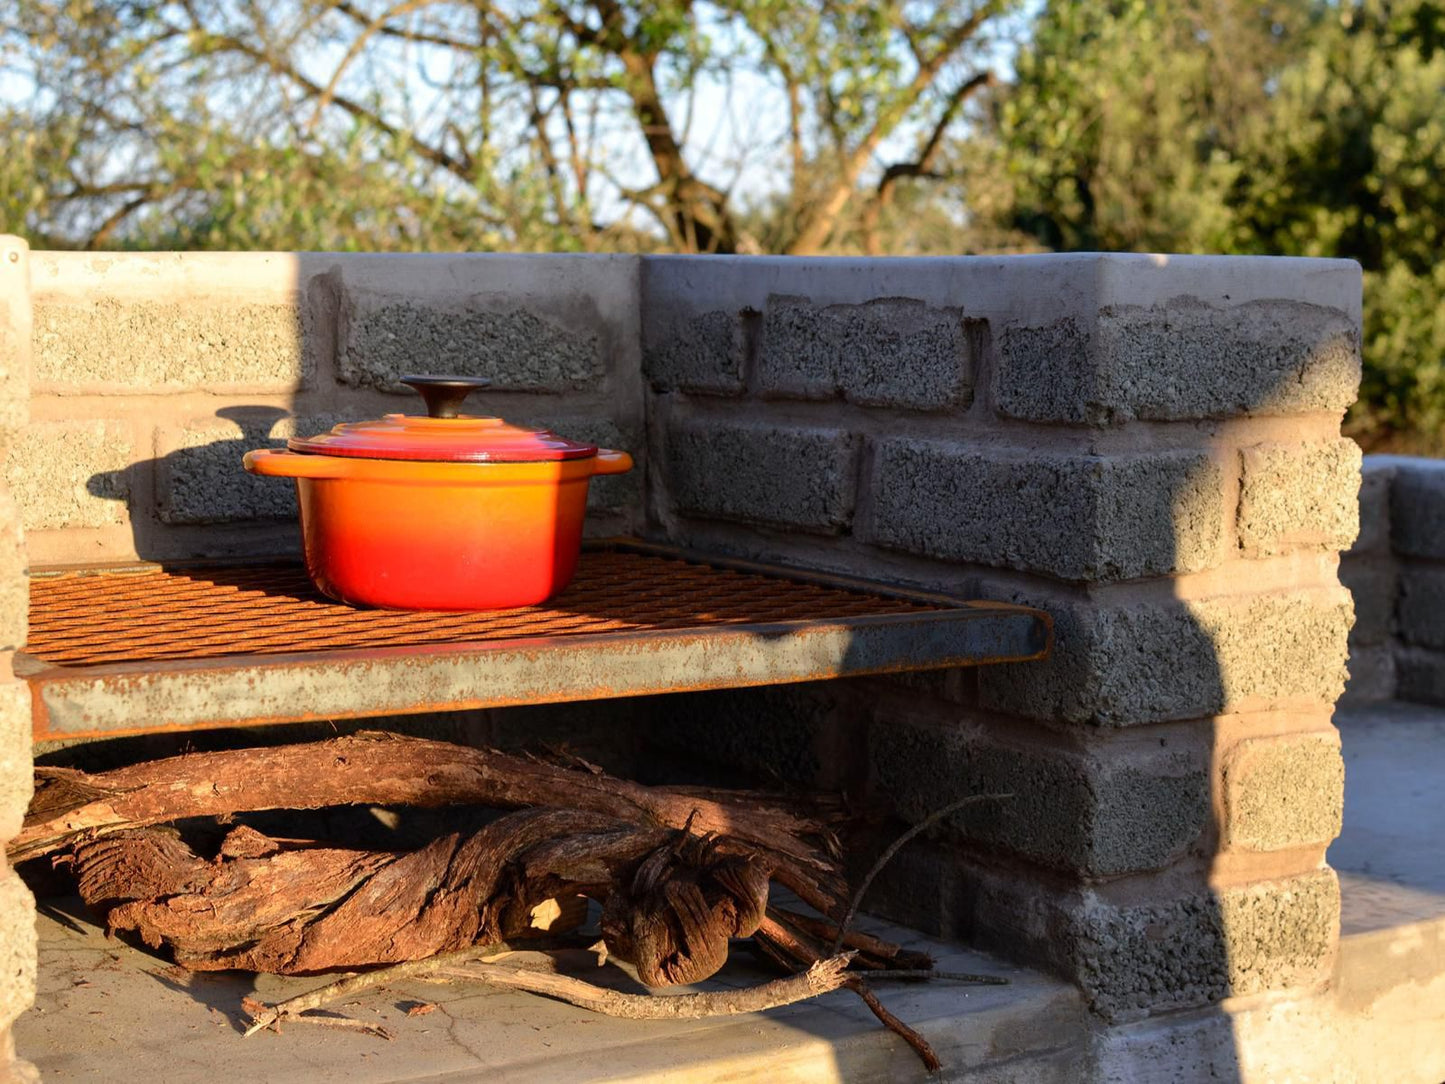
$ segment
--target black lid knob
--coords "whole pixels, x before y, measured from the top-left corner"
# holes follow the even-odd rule
[[[458,417],[463,400],[473,391],[490,386],[490,381],[484,378],[422,375],[410,374],[400,377],[400,382],[416,390],[423,398],[429,416],[435,418],[453,418]]]

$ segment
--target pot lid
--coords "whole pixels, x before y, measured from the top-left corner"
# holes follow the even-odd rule
[[[490,385],[488,380],[476,378],[407,375],[400,381],[418,391],[426,402],[428,416],[389,414],[377,420],[339,424],[328,432],[311,437],[289,439],[288,448],[294,452],[348,457],[400,460],[471,462],[533,462],[585,458],[597,454],[596,445],[569,440],[544,429],[532,429],[508,424],[500,418],[460,414],[458,409],[469,392]]]

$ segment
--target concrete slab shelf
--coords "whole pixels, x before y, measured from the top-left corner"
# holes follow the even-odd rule
[[[547,605],[487,613],[369,611],[330,601],[315,591],[299,563],[110,566],[32,570],[29,639],[14,667],[31,686],[36,741],[595,699],[692,690],[730,688],[1041,658],[1051,647],[1051,620],[1039,610],[897,589],[883,584],[704,556],[630,540],[615,540],[588,546],[573,585]]]

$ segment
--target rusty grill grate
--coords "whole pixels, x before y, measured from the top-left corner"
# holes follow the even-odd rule
[[[458,643],[618,632],[641,632],[797,621],[829,621],[877,615],[921,613],[944,608],[921,601],[715,566],[646,553],[603,550],[584,553],[576,579],[567,591],[547,605],[492,612],[407,612],[357,609],[320,596],[298,563],[209,568],[69,572],[37,576],[31,583],[29,655],[53,666],[70,666]]]

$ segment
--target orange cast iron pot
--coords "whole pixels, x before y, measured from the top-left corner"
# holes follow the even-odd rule
[[[575,444],[544,436],[588,453],[569,458],[516,462],[370,458],[370,453],[314,454],[292,450],[254,450],[244,456],[245,469],[258,475],[296,479],[306,565],[315,585],[329,596],[350,603],[400,609],[490,609],[535,605],[563,590],[572,579],[578,561],[589,481],[593,476],[626,472],[633,464],[628,453]],[[493,433],[532,434],[489,419],[456,417],[458,423],[494,423]],[[409,430],[433,422],[434,418],[403,418]]]

